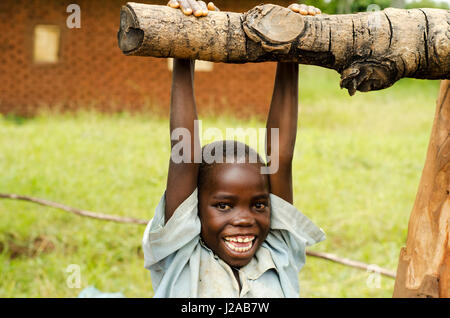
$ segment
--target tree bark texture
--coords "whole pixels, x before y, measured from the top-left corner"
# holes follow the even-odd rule
[[[394,289],[394,297],[450,297],[450,242],[449,238],[450,220],[450,93],[450,80],[442,81],[426,160],[414,206],[410,217],[406,247],[401,250],[397,272],[397,276]]]
[[[331,15],[303,16],[283,7],[269,4],[258,6],[243,14],[231,12],[209,12],[208,16],[200,18],[185,15],[179,10],[164,6],[129,3],[121,9],[121,21],[118,35],[120,48],[126,55],[199,59],[213,62],[240,63],[274,61],[287,61],[320,66],[336,70],[341,74],[341,87],[347,88],[352,96],[356,90],[367,91],[382,89],[390,86],[401,78],[406,77],[425,79],[450,79],[450,11],[441,9],[417,9],[407,10],[390,8],[382,11],[340,15]]]

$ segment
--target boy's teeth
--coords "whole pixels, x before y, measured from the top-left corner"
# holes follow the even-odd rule
[[[242,243],[243,241],[244,243],[253,241],[255,237],[253,236],[231,236],[229,237],[225,237],[226,242],[227,241],[236,242]]]
[[[235,251],[240,252],[245,252],[251,249],[252,245],[252,243],[251,242],[245,246],[241,247],[236,246],[232,243],[228,241],[225,241],[225,242],[229,248]]]
[[[253,240],[256,238],[253,236],[228,236],[230,237],[225,237],[225,242],[229,248],[235,251],[240,252],[245,252],[251,249],[251,248],[253,244]]]

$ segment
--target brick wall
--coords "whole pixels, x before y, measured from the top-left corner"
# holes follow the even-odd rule
[[[117,36],[120,7],[127,1],[117,0],[0,0],[0,79],[0,113],[34,114],[39,107],[46,107],[62,109],[95,108],[104,111],[137,110],[142,111],[159,109],[166,113],[169,107],[171,74],[167,66],[167,60],[143,57],[125,57],[117,46]],[[235,65],[215,64],[212,72],[196,72],[196,94],[199,113],[228,111],[233,114],[244,116],[256,112],[262,114],[266,112],[269,106],[275,70],[275,63]],[[58,25],[61,29],[59,60],[56,64],[36,64],[33,60],[34,27],[40,24]],[[67,29],[66,24],[66,8],[71,3],[78,3],[81,8],[81,29]],[[222,1],[215,2],[221,10],[244,12],[263,1]],[[166,1],[141,1],[145,3],[166,4]],[[292,1],[274,1],[272,3],[286,5]]]

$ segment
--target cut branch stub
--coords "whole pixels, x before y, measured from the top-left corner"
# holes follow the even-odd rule
[[[286,8],[270,4],[258,6],[243,14],[231,12],[211,12],[205,17],[185,16],[180,10],[162,6],[129,3],[121,10],[121,24],[119,32],[119,45],[123,52],[128,55],[200,59],[214,62],[237,63],[280,61],[316,65],[336,70],[341,74],[341,87],[346,87],[351,95],[357,90],[366,91],[382,89],[390,86],[401,78],[406,77],[425,79],[450,79],[450,11],[439,9],[415,9],[411,10],[389,9],[382,11],[343,15],[302,16]]]
[[[291,50],[292,45],[304,28],[304,20],[302,16],[282,7],[271,5],[265,6],[258,6],[244,15],[245,19],[243,23],[243,28],[247,37],[256,43],[260,43],[262,47],[253,47],[256,52],[249,55],[252,52],[247,52],[251,61],[252,56],[257,62],[262,48],[266,52],[287,54]]]

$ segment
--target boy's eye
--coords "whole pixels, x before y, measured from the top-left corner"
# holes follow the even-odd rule
[[[255,206],[256,209],[259,210],[263,210],[268,206],[264,203],[256,203]]]
[[[225,203],[219,203],[214,206],[220,210],[226,211],[231,210],[231,206],[229,204]]]

